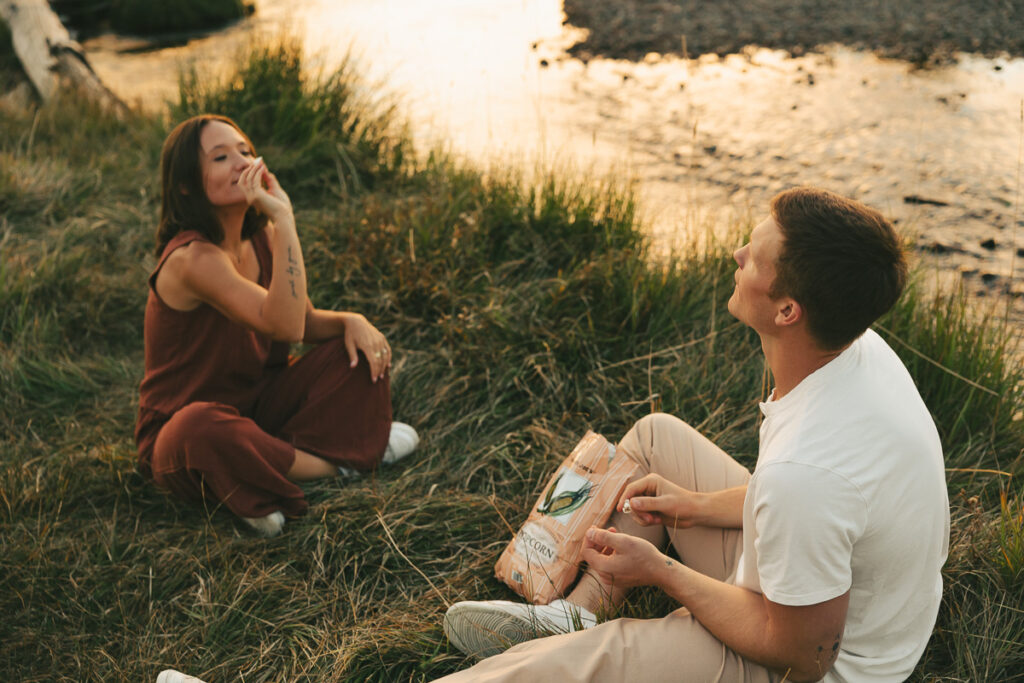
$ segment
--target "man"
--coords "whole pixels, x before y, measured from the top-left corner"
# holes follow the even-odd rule
[[[914,670],[934,626],[941,595],[941,571],[948,549],[949,513],[941,448],[935,426],[903,364],[869,325],[894,304],[905,285],[907,267],[894,229],[879,213],[859,203],[822,190],[800,187],[773,198],[770,217],[755,227],[748,243],[734,253],[738,268],[728,310],[758,333],[774,382],[773,394],[762,405],[759,455],[753,475],[681,421],[666,415],[648,415],[628,432],[618,447],[640,464],[643,475],[627,487],[607,529],[590,529],[584,555],[589,569],[566,599],[541,608],[501,601],[456,603],[446,613],[444,629],[454,644],[469,654],[488,655],[516,642],[526,641],[443,681],[811,681],[902,681]],[[657,585],[683,606],[660,620],[617,619],[596,626],[595,612],[620,603],[629,587]],[[680,560],[662,553],[667,538]],[[539,631],[562,633],[532,641]]]

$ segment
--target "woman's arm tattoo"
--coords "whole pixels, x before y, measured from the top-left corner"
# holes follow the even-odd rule
[[[301,276],[301,269],[297,268],[297,264],[292,255],[292,247],[288,246],[288,262],[289,266],[285,271],[294,277]],[[294,278],[289,280],[291,287],[293,298],[298,298],[298,295],[295,289],[295,282]]]

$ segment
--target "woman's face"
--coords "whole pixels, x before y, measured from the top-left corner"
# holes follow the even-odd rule
[[[217,208],[248,203],[244,193],[237,184],[240,173],[253,162],[253,151],[243,135],[231,125],[217,120],[206,123],[201,132],[199,156],[205,194],[210,204]]]

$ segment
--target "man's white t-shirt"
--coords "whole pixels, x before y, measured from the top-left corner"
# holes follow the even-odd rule
[[[911,674],[925,647],[935,623],[942,591],[941,569],[948,551],[949,510],[940,440],[929,413],[903,363],[876,333],[869,330],[836,358],[806,378],[785,397],[760,404],[765,417],[760,430],[759,457],[746,494],[743,513],[743,552],[735,578],[736,584],[761,593],[777,604],[800,606],[821,603],[850,591],[849,608],[839,654],[825,681],[903,681]]]

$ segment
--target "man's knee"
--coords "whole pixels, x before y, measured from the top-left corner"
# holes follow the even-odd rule
[[[711,444],[692,427],[677,417],[663,413],[652,413],[638,420],[630,431],[624,436],[619,445],[620,450],[638,463],[644,473],[652,472],[668,476],[684,467],[687,460],[694,457],[696,451],[704,451],[702,444]]]
[[[690,425],[673,415],[658,412],[647,415],[636,422],[630,432],[634,434],[642,447],[651,448],[658,439],[665,438],[688,438],[697,433]]]

